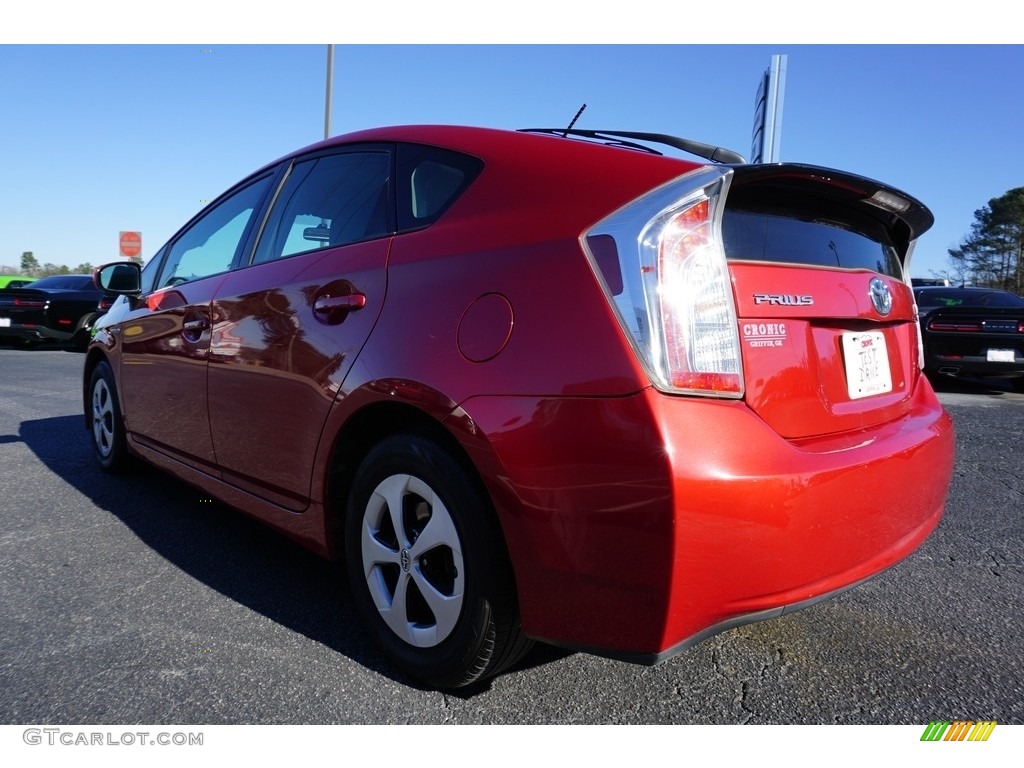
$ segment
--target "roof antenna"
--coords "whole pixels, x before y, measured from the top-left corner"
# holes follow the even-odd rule
[[[587,106],[584,102],[563,133],[563,138],[567,136],[569,132],[573,127]]]

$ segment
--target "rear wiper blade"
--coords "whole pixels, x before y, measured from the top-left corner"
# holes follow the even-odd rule
[[[598,140],[607,141],[637,149],[653,151],[648,147],[621,140],[630,139],[656,143],[675,148],[716,163],[735,163],[744,164],[747,160],[741,155],[728,149],[665,134],[615,130],[602,130],[551,128],[520,129],[526,132],[576,136]]]

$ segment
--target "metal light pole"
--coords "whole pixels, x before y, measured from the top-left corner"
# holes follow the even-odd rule
[[[332,101],[333,69],[333,63],[334,45],[327,45],[327,52],[326,96],[325,105],[324,139],[329,138],[330,132]]]
[[[765,162],[772,163],[780,161],[780,154],[782,131],[782,119],[787,63],[787,55],[773,55],[771,61],[768,92],[767,97],[765,134],[766,140]]]
[[[787,62],[787,55],[773,55],[769,69],[763,73],[755,101],[754,120],[752,135],[751,163],[774,163],[780,161],[780,152],[782,128],[782,118]]]

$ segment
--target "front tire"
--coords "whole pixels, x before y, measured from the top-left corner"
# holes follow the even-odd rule
[[[465,686],[504,670],[527,652],[531,643],[521,635],[512,572],[493,508],[483,488],[451,454],[432,441],[412,434],[388,438],[371,450],[358,469],[350,494],[346,522],[346,559],[354,600],[375,641],[398,668],[434,687],[448,688]]]
[[[107,361],[101,361],[96,366],[90,378],[89,393],[89,422],[94,452],[100,466],[104,471],[112,473],[120,472],[128,468],[130,460],[126,444],[125,431],[113,374]]]

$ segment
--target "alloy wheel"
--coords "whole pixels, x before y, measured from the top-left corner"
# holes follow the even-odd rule
[[[462,546],[453,520],[444,503],[427,483],[409,474],[393,474],[379,483],[368,500],[363,516],[361,543],[363,571],[371,598],[381,617],[393,633],[410,645],[420,648],[434,647],[445,640],[454,630],[462,611],[465,588]]]

